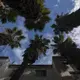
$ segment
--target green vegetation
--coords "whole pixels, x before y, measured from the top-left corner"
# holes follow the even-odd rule
[[[42,38],[42,36],[35,35],[35,39],[30,41],[31,42],[29,46],[25,51],[25,54],[22,56],[24,56],[23,61],[20,67],[18,68],[20,69],[17,69],[15,74],[14,74],[10,80],[19,80],[20,77],[28,65],[30,65],[35,62],[36,59],[38,59],[38,56],[43,53],[44,55],[45,53],[48,48],[48,44],[50,41],[44,38]]]
[[[6,28],[4,32],[2,33],[0,33],[0,45],[10,45],[11,47],[12,48],[17,47],[21,47],[20,41],[25,38],[22,34],[22,31],[17,29],[15,26],[13,29]]]
[[[44,29],[46,22],[47,24],[50,20],[49,14],[50,12],[48,8],[44,5],[44,0],[13,0],[3,0],[3,4],[4,2],[5,6],[8,5],[8,7],[2,8],[4,7],[0,7],[0,19],[3,24],[7,22],[15,22],[18,15],[19,15],[25,18],[25,22],[24,24],[26,28],[26,29],[31,30],[38,31],[36,30],[42,31]],[[80,25],[80,9],[70,14],[61,15],[57,15],[56,20],[55,18],[56,24],[54,24],[50,27],[52,28],[54,33],[55,33],[53,39],[54,44],[52,45],[51,45],[54,54],[58,54],[62,56],[67,59],[68,63],[72,63],[73,64],[79,69],[80,69],[80,50],[72,40],[70,37],[67,37],[65,40],[64,31],[67,34],[69,32],[75,27],[78,27],[76,26]],[[44,36],[42,35],[35,35],[35,38],[31,40],[30,41],[29,47],[24,51],[23,60],[23,61],[20,67],[17,69],[15,74],[13,74],[12,78],[9,80],[19,80],[20,75],[21,76],[25,69],[28,65],[32,65],[38,58],[38,56],[42,54],[46,55],[46,50],[49,49],[49,45],[47,45],[51,42],[47,39],[42,37]],[[12,29],[6,28],[4,32],[2,33],[0,33],[0,45],[8,45],[12,47],[10,48],[15,48],[21,47],[20,41],[25,38],[23,35],[21,30],[19,30],[15,27]]]

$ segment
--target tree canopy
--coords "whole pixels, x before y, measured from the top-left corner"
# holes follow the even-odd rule
[[[50,10],[44,5],[44,1],[46,0],[2,0],[2,3],[0,3],[0,19],[3,24],[7,22],[16,22],[17,16],[21,16],[25,18],[24,26],[30,31],[31,30],[38,31],[36,30],[42,31],[47,23],[50,21],[50,16],[49,18]],[[80,9],[76,10],[78,11],[72,12],[70,15],[69,13],[62,15],[57,15],[55,21],[56,23],[51,26],[52,29],[55,34],[52,35],[54,36],[53,39],[54,45],[51,45],[53,50],[54,55],[55,54],[57,53],[63,56],[67,59],[68,63],[72,63],[73,64],[79,69],[80,65],[80,50],[70,37],[67,37],[65,40],[64,32],[66,32],[66,34],[72,30],[74,28],[80,25],[80,21],[79,23],[80,17]],[[49,45],[47,45],[51,42],[49,40],[43,37],[43,35],[40,35],[40,36],[36,34],[34,37],[34,39],[31,39],[30,42],[29,47],[24,51],[23,60],[22,64],[21,65],[16,71],[16,72],[12,77],[10,80],[19,80],[20,75],[21,76],[25,69],[28,65],[32,65],[38,58],[38,56],[40,56],[42,54],[46,55],[46,50],[49,49]],[[1,33],[0,34],[0,46],[3,45],[8,45],[12,47],[10,48],[15,48],[21,47],[20,41],[25,38],[23,35],[22,30],[20,30],[15,27],[13,29],[5,28],[5,31]]]
[[[26,20],[25,21],[25,27],[30,30],[34,29],[36,31],[37,30],[42,31],[44,28],[46,23],[49,22],[50,18],[48,15],[50,13],[49,9],[45,7],[44,2],[44,0],[20,0],[16,1],[12,0],[3,0],[3,2],[4,4],[9,6],[9,7],[13,9],[13,12],[15,10],[18,14],[19,15],[23,16],[23,18],[24,16]]]
[[[4,32],[2,33],[0,33],[0,46],[3,45],[10,45],[11,47],[12,48],[17,47],[21,47],[20,41],[25,38],[22,34],[22,31],[17,29],[15,26],[13,29],[6,28]]]
[[[79,23],[80,17],[80,9],[78,9],[78,10],[69,14],[69,13],[62,15],[58,15],[58,17],[56,17],[55,22],[56,20],[56,24],[61,31],[66,31],[66,32],[70,31],[74,28],[80,25],[80,21]]]

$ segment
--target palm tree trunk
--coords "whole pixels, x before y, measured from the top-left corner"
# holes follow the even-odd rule
[[[19,80],[24,71],[26,67],[25,63],[22,63],[20,67],[15,71],[10,80]]]
[[[80,9],[78,9],[78,10],[70,14],[69,14],[62,16],[59,17],[55,19],[57,25],[61,28],[64,28],[62,27],[67,28],[68,27],[74,29],[72,28],[76,27],[80,25]]]

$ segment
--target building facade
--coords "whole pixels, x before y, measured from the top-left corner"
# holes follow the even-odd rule
[[[75,70],[72,66],[68,65],[67,66],[67,70],[66,67],[62,62],[65,60],[61,57],[59,56],[54,56],[53,59],[52,65],[31,65],[27,67],[21,76],[19,80],[75,80],[75,79],[76,78],[76,80],[79,80],[80,80],[78,75],[78,78],[75,77],[74,75],[73,75],[76,70],[76,68]],[[19,65],[10,64],[10,61],[8,57],[0,57],[0,80],[10,80],[10,79],[14,73],[16,69],[17,69],[21,66]]]

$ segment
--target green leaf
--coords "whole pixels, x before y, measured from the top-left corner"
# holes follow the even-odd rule
[[[54,24],[50,27],[52,28],[56,28],[58,26]]]
[[[24,39],[26,38],[23,36],[19,36],[18,39],[20,42],[23,38]]]
[[[9,11],[7,18],[8,18],[8,21],[13,22],[17,21],[16,20],[17,14],[15,11],[11,10],[10,9],[10,13]]]
[[[65,42],[72,43],[73,42],[71,38],[69,36],[65,41]]]
[[[46,15],[50,13],[49,9],[45,8],[43,9],[41,10],[43,11],[41,11],[43,15]]]
[[[14,34],[17,35],[22,35],[22,32],[23,31],[19,30]]]
[[[62,42],[64,41],[64,37],[61,33],[61,35],[59,35],[59,39],[61,43]]]
[[[2,18],[1,21],[3,24],[7,22],[7,19],[5,18],[6,19]]]
[[[17,27],[14,27],[13,30],[13,32],[17,31]]]
[[[55,36],[53,41],[56,43],[60,42],[59,41],[59,38],[56,36]]]
[[[13,33],[11,29],[7,28],[8,29],[5,29],[8,34],[12,34]]]
[[[58,49],[54,49],[53,52],[55,55],[58,51]]]

